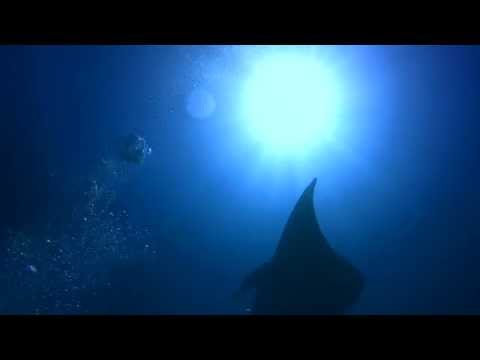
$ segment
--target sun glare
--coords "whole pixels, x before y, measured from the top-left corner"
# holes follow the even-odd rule
[[[336,124],[336,117],[340,100],[337,82],[329,68],[313,55],[285,53],[277,53],[268,55],[256,62],[245,82],[242,93],[241,106],[243,113],[243,119],[248,133],[254,142],[263,145],[265,150],[276,155],[293,155],[303,154],[320,144],[324,140],[331,136]]]

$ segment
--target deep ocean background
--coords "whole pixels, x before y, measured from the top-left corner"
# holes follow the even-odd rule
[[[235,90],[245,71],[242,60],[258,51],[226,46],[0,46],[0,151],[2,155],[0,185],[0,259],[3,268],[0,283],[0,313],[243,314],[245,309],[229,300],[245,274],[271,256],[288,215],[298,196],[313,177],[319,177],[315,200],[319,222],[333,246],[364,271],[368,285],[352,314],[480,314],[479,180],[480,46],[351,46],[325,47],[333,63],[338,62],[343,77],[348,79],[348,102],[342,151],[323,150],[301,165],[271,163],[256,158],[257,152],[239,132],[235,115]],[[140,133],[154,150],[143,165],[121,167],[115,160],[115,141],[129,132]],[[207,89],[216,101],[215,112],[208,118],[194,118],[187,110],[186,102],[194,88]],[[102,189],[91,197],[93,179]]]

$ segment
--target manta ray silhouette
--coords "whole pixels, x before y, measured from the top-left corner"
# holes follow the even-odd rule
[[[313,180],[300,197],[287,222],[275,253],[271,260],[265,263],[252,273],[246,276],[239,290],[239,295],[251,290],[255,290],[254,302],[252,308],[252,314],[318,315],[339,314],[345,313],[358,299],[364,287],[363,275],[345,258],[336,253],[328,243],[317,222],[314,207],[313,198],[316,179]]]

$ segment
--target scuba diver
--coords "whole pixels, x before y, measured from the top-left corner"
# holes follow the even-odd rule
[[[145,161],[146,157],[152,153],[151,147],[149,147],[144,138],[138,135],[131,133],[127,137],[123,139],[120,149],[120,153],[119,154],[121,159],[126,162],[138,164],[141,164]]]
[[[138,166],[143,164],[148,156],[152,154],[152,150],[143,137],[134,133],[130,133],[129,135],[116,138],[107,148],[107,152],[109,156],[101,158],[100,167],[92,180],[99,182],[112,181],[116,182],[119,181],[123,182],[128,179],[128,175],[133,169],[128,165]]]

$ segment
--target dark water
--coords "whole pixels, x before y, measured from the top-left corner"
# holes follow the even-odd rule
[[[367,286],[359,302],[350,311],[355,314],[476,314],[480,313],[478,202],[479,107],[480,47],[408,46],[325,47],[320,50],[344,80],[345,103],[341,117],[341,133],[334,147],[323,146],[307,158],[287,161],[261,156],[258,148],[247,140],[238,117],[238,91],[251,63],[262,49],[236,47],[143,46],[0,46],[0,118],[2,166],[0,205],[0,295],[0,313],[78,314],[206,314],[245,313],[245,306],[230,301],[244,275],[272,255],[288,215],[298,196],[314,176],[319,178],[315,200],[318,219],[332,245],[359,267],[366,276]],[[144,136],[154,151],[142,165],[121,163],[115,151],[119,138],[133,131]]]

